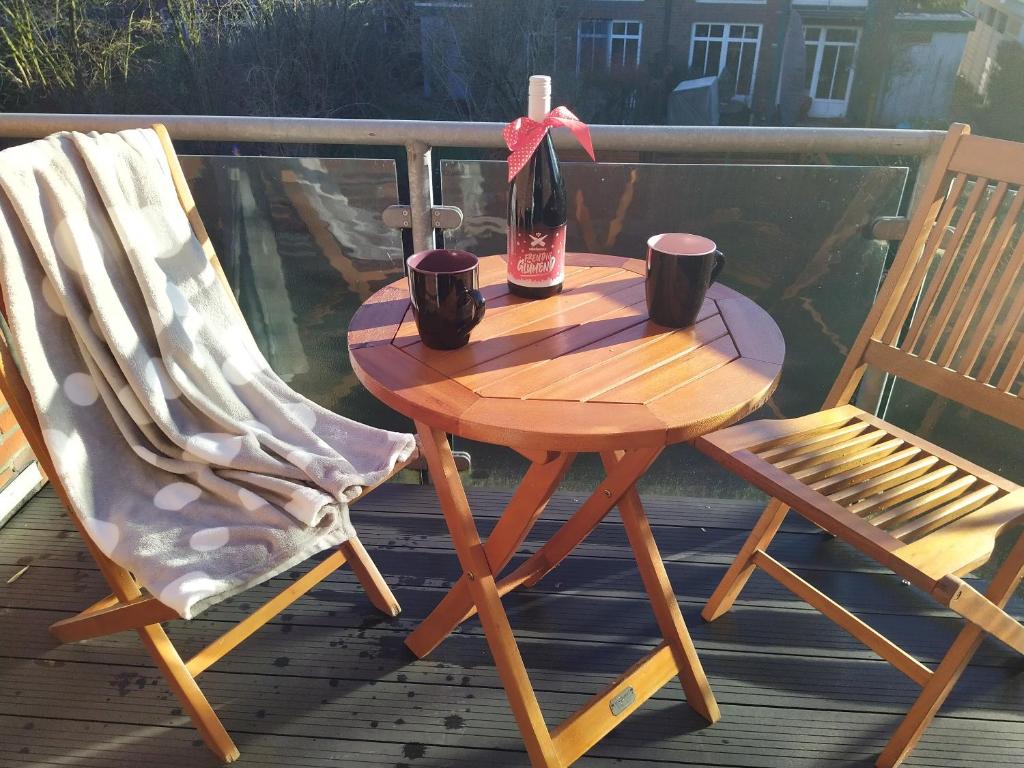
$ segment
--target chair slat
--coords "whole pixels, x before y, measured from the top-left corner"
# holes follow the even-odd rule
[[[955,213],[960,196],[967,181],[967,174],[957,174],[950,183],[945,201],[930,230],[924,245],[919,253],[915,255],[916,261],[906,287],[897,299],[896,309],[891,316],[884,332],[879,337],[892,345],[896,345],[911,308],[926,277],[933,257],[938,248],[939,243]]]
[[[984,382],[989,382],[997,369],[1006,349],[1020,332],[1022,323],[1024,319],[1024,290],[1019,290],[995,333],[992,338],[990,350],[977,374],[977,380]],[[996,387],[1004,391],[1012,382],[1012,378],[1007,381],[1004,373]],[[1009,366],[1006,371],[1010,370]]]
[[[888,509],[870,520],[871,523],[892,533],[892,527],[935,508],[950,500],[957,498],[970,488],[978,480],[975,476],[967,474],[957,478],[893,508]]]
[[[806,439],[796,442],[781,445],[762,452],[757,452],[762,459],[775,463],[780,459],[798,456],[816,451],[855,436],[867,430],[870,426],[862,422],[856,422],[839,429],[822,433],[816,433]]]
[[[999,390],[1009,393],[1021,371],[1024,361],[1024,333],[1019,333],[1016,347],[1009,359],[1005,369],[996,386]]]
[[[823,434],[858,420],[855,417],[858,409],[850,406],[831,409],[827,412],[814,413],[800,418],[787,421],[771,421],[749,422],[740,426],[744,429],[737,429],[737,444],[757,455],[775,447],[800,442],[813,436]]]
[[[874,497],[896,486],[915,479],[926,473],[939,462],[937,457],[927,456],[921,459],[903,465],[828,495],[834,501],[841,503],[848,501],[859,503],[870,500]],[[913,450],[920,452],[918,448]]]
[[[866,516],[887,510],[907,500],[938,487],[949,479],[956,471],[956,467],[946,465],[903,483],[885,492],[851,505],[847,507],[849,511],[860,516]]]
[[[968,376],[981,351],[984,342],[1001,305],[1012,286],[1012,281],[992,285],[992,280],[1005,251],[1021,224],[1020,218],[1024,201],[1024,190],[1019,188],[977,274],[974,284],[964,300],[962,307],[950,329],[948,338],[937,360],[943,366],[951,366],[971,322],[981,308],[981,301],[987,288],[994,288],[987,300],[979,322],[966,345],[961,350],[962,357],[955,370]],[[1020,259],[1024,259],[1024,238],[1021,238],[1016,249],[1017,261],[1012,257],[1005,271],[1012,276],[1020,271]]]
[[[773,462],[778,467],[787,471],[812,467],[826,463],[842,457],[848,456],[876,443],[887,435],[883,430],[870,429],[861,434],[837,442],[824,448],[813,454],[805,454]]]
[[[833,493],[850,485],[871,479],[908,463],[922,452],[919,448],[911,446],[886,456],[866,466],[862,465],[833,476],[812,483],[808,486],[813,490],[823,494]]]
[[[975,179],[975,185],[969,195],[955,227],[951,240],[943,251],[933,276],[927,283],[906,336],[900,346],[904,351],[913,353],[928,322],[931,317],[935,302],[953,267],[956,262],[967,232],[973,222],[978,204],[987,187],[988,179]]]
[[[1015,280],[999,280],[994,287],[994,292],[987,300],[984,312],[969,340],[963,356],[956,369],[965,375],[970,375],[985,348],[986,344],[990,344],[990,352],[995,351],[995,362],[999,358],[1009,337],[1004,338],[999,334],[992,336],[993,329],[1009,297],[1020,298],[1013,291]],[[1003,273],[1008,276],[1021,274],[1024,269],[1024,235],[1017,243]],[[991,369],[986,372],[987,360],[975,377],[980,381],[987,382],[991,375]],[[1024,189],[1019,194],[1024,203]],[[1006,314],[1010,317],[1013,313],[1011,308]],[[1004,346],[999,347],[1001,338]]]
[[[890,454],[902,447],[903,443],[898,437],[876,444],[852,454],[835,459],[831,461],[792,473],[793,477],[804,482],[810,482],[834,475],[854,467],[869,463],[877,458]]]
[[[919,538],[939,528],[965,516],[982,506],[998,493],[999,489],[992,485],[986,485],[976,490],[913,520],[891,531],[892,535],[900,540],[908,542]]]
[[[989,240],[997,215],[1009,186],[1006,182],[999,182],[995,187],[986,204],[985,209],[967,246],[962,262],[957,268],[940,306],[924,336],[924,340],[918,352],[921,357],[931,360],[941,336],[947,330],[948,322],[958,317],[968,315],[963,311],[954,314],[954,310],[964,298],[964,291],[970,276],[975,275],[979,283],[984,284],[975,267],[984,247]],[[994,248],[989,248],[990,260],[997,257]]]

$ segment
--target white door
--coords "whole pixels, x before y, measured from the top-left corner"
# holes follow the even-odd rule
[[[805,33],[806,67],[807,85],[812,101],[808,116],[819,118],[840,118],[846,115],[854,75],[854,67],[861,29],[854,27],[806,26]]]

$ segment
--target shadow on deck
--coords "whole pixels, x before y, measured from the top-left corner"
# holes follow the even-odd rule
[[[527,766],[527,759],[478,624],[473,619],[426,660],[415,662],[402,640],[453,583],[458,568],[430,487],[388,485],[371,494],[353,510],[353,521],[404,608],[400,618],[387,620],[371,608],[348,569],[342,569],[202,677],[203,687],[243,753],[239,766],[442,768]],[[733,612],[710,625],[698,613],[761,508],[754,502],[651,497],[645,501],[675,589],[723,712],[720,723],[708,727],[684,704],[678,684],[671,683],[579,762],[579,766],[641,768],[656,766],[870,766],[917,691],[912,683],[766,577],[756,575]],[[132,632],[66,647],[56,645],[46,627],[106,594],[104,583],[51,490],[43,489],[0,533],[0,766],[215,766]],[[657,631],[619,523],[613,514],[566,563],[533,590],[508,595],[505,603],[550,725],[555,723],[653,646]],[[777,539],[774,554],[930,665],[944,652],[959,626],[956,618],[842,544],[819,534],[794,517]],[[1024,764],[1024,673],[1014,653],[988,640],[907,765],[945,768]],[[169,624],[169,633],[187,655],[283,586],[280,578],[205,612],[197,621]],[[529,552],[575,508],[573,494],[558,495],[524,547]],[[470,494],[483,534],[489,530],[509,493],[475,488]],[[3,582],[27,563],[28,570],[10,585]]]

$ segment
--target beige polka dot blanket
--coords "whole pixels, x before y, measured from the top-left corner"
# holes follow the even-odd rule
[[[178,199],[157,134],[149,129],[112,134],[64,133],[0,152],[0,279],[10,318],[9,335],[43,428],[45,441],[77,514],[99,549],[133,573],[144,587],[186,618],[355,535],[347,504],[364,487],[381,481],[414,451],[414,437],[372,428],[326,410],[290,389],[268,366],[235,304],[193,233]]]

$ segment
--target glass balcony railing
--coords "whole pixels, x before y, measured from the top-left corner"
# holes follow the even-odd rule
[[[465,219],[459,228],[439,233],[446,244],[484,254],[504,251],[505,180],[502,162],[474,159],[431,160],[431,147],[457,147],[461,158],[502,147],[499,124],[186,117],[0,115],[0,140],[38,137],[57,129],[108,130],[160,121],[168,124],[176,140],[275,142],[275,151],[283,144],[358,146],[360,155],[374,154],[371,145],[405,146],[407,159],[297,158],[207,155],[182,158],[200,210],[244,312],[272,366],[297,389],[329,408],[374,425],[402,429],[407,423],[360,388],[349,366],[344,339],[351,314],[370,293],[403,275],[403,259],[412,249],[433,246],[432,202],[460,208]],[[780,389],[758,416],[791,417],[818,408],[873,300],[892,245],[871,235],[873,222],[908,211],[911,172],[937,149],[941,132],[842,129],[717,129],[593,126],[595,146],[658,162],[565,164],[571,202],[569,248],[641,258],[648,235],[664,231],[696,231],[716,239],[729,258],[722,280],[752,297],[770,312],[785,333],[788,353]],[[1023,481],[1013,429],[898,382],[870,388],[859,404],[872,409],[880,403],[891,420],[1019,482]],[[747,485],[684,445],[666,452],[644,481],[646,492],[693,496],[738,496],[755,494]],[[455,440],[473,455],[472,483],[512,486],[526,465],[516,453]],[[591,487],[601,467],[583,457],[568,478],[569,486]],[[384,224],[383,210],[406,201],[410,235]],[[690,158],[712,156],[717,162],[694,163]]]
[[[887,257],[888,243],[865,236],[875,218],[898,215],[908,176],[907,167],[851,166],[624,164],[567,163],[565,170],[572,206],[569,248],[642,258],[647,237],[660,231],[696,231],[712,236],[729,256],[723,281],[757,300],[780,324],[788,343],[787,367],[779,391],[759,415],[785,417],[801,414],[821,403],[873,300]],[[359,387],[344,353],[345,331],[352,313],[371,292],[404,274],[402,236],[382,223],[381,211],[399,199],[395,162],[390,160],[190,156],[182,159],[202,215],[248,320],[273,367],[293,386],[325,406],[375,425],[402,428],[405,422]],[[463,210],[463,226],[444,234],[445,244],[483,254],[503,252],[506,197],[503,162],[458,160],[440,162],[440,202]],[[683,445],[668,450],[645,480],[648,491],[677,495],[715,496],[751,494],[749,487]],[[456,439],[456,444],[473,455],[473,481],[483,484],[512,486],[526,465],[513,451]],[[587,487],[601,470],[597,461],[581,456],[567,483]]]

